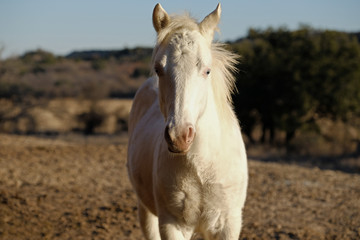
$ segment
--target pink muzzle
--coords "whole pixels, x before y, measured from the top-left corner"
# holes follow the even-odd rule
[[[167,142],[169,151],[176,153],[185,153],[189,150],[192,143],[196,134],[195,128],[192,124],[188,123],[183,126],[177,127],[173,127],[171,128],[167,125],[164,132],[164,136],[166,141]]]

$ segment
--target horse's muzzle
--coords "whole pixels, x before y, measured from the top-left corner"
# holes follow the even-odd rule
[[[169,151],[173,152],[174,153],[187,153],[190,148],[191,144],[192,144],[196,134],[195,127],[191,124],[189,123],[184,126],[180,127],[175,127],[171,128],[167,125],[164,132],[164,136],[166,141],[167,142]]]

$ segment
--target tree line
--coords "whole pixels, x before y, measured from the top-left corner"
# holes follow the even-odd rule
[[[306,127],[316,127],[315,120],[319,117],[324,117],[346,121],[354,117],[360,117],[360,47],[358,35],[326,30],[315,30],[304,25],[299,30],[293,31],[283,28],[275,29],[271,28],[264,30],[250,29],[246,38],[231,44],[231,48],[242,56],[240,60],[237,85],[238,93],[233,96],[235,109],[244,132],[249,136],[250,140],[254,141],[251,134],[257,123],[262,125],[262,134],[261,141],[274,141],[276,129],[286,132],[286,143],[289,143],[299,129]]]

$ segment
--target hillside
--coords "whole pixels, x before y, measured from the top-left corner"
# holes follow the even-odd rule
[[[151,52],[152,50],[148,48],[136,48],[134,49],[125,49],[117,51],[96,51],[74,52],[65,57],[56,56],[49,52],[44,51],[40,49],[26,53],[22,56],[1,61],[0,68],[0,98],[12,99],[14,101],[23,102],[29,99],[50,99],[67,97],[97,100],[107,98],[130,98],[134,96],[135,92],[141,84],[149,75]]]
[[[127,49],[127,48],[120,50],[99,50],[79,51],[75,51],[64,57],[68,59],[83,60],[87,60],[87,61],[99,59],[105,59],[107,60],[112,58],[123,61],[142,61],[146,60],[150,58],[152,53],[152,48],[145,48],[137,47],[139,48]]]

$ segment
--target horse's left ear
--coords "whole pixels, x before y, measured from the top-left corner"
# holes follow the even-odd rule
[[[208,39],[210,43],[213,39],[214,33],[220,20],[221,10],[221,4],[219,3],[214,11],[204,18],[204,19],[199,25],[200,31],[204,37]]]

